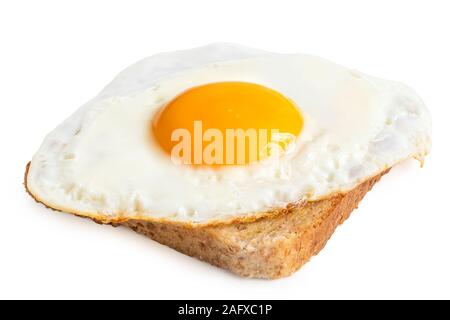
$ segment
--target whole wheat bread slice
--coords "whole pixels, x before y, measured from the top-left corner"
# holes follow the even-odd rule
[[[133,219],[115,223],[107,223],[116,226],[123,225],[158,242],[190,256],[194,257],[246,277],[272,279],[288,276],[296,271],[323,248],[337,227],[344,222],[366,194],[388,169],[360,184],[348,192],[334,195],[322,200],[312,201],[291,205],[268,215],[264,215],[256,220],[234,220],[228,223],[207,225],[194,227],[188,224],[159,221],[150,221]],[[102,219],[90,218],[98,223],[105,223]],[[25,176],[25,185],[27,189],[27,180],[28,164]]]

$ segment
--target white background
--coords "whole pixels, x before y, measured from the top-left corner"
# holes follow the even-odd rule
[[[450,298],[450,210],[448,204],[449,193],[450,85],[450,8],[447,1],[242,1],[131,1],[2,1],[0,5],[0,103],[1,107],[0,226],[0,298],[236,298]],[[22,182],[25,167],[46,134],[82,104],[93,96],[122,69],[139,59],[158,52],[189,48],[218,41],[234,42],[272,51],[313,53],[350,67],[381,77],[405,82],[417,90],[429,107],[433,120],[433,149],[422,170],[415,161],[406,162],[393,170],[367,196],[349,220],[339,228],[322,252],[292,277],[274,281],[248,280],[185,256],[125,229],[96,225],[90,221],[51,211],[35,203],[25,194]]]

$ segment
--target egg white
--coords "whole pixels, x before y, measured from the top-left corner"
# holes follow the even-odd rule
[[[203,222],[257,213],[284,206],[295,201],[317,199],[353,188],[359,183],[404,159],[412,157],[422,159],[429,151],[431,143],[431,127],[429,115],[422,101],[411,89],[399,83],[378,79],[340,66],[314,56],[294,54],[275,54],[228,44],[217,44],[195,49],[157,55],[143,60],[125,70],[96,97],[85,105],[48,135],[31,162],[27,184],[28,189],[37,199],[54,208],[89,216],[100,216],[111,220],[136,217],[145,218],[164,218],[182,221]],[[271,159],[253,165],[215,170],[205,168],[197,169],[173,164],[151,137],[149,127],[154,114],[166,103],[188,88],[218,81],[243,81],[264,85],[289,97],[300,108],[305,121],[303,130],[292,149],[281,158]]]

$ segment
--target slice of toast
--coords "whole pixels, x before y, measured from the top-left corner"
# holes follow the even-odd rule
[[[365,181],[346,193],[336,194],[325,199],[290,205],[286,208],[254,220],[234,220],[229,223],[209,225],[194,227],[188,225],[166,222],[156,222],[133,219],[117,223],[108,223],[116,226],[123,225],[158,242],[190,256],[194,257],[246,277],[272,279],[288,276],[296,271],[323,248],[337,226],[343,223],[370,189],[390,169],[388,169]],[[25,187],[27,188],[28,165],[25,175]],[[95,218],[93,220],[99,223],[105,223]]]

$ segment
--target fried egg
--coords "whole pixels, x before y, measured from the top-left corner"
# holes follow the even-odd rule
[[[423,159],[431,147],[431,121],[423,102],[412,89],[400,83],[380,79],[349,69],[312,55],[272,53],[231,44],[215,44],[194,49],[160,54],[144,59],[121,72],[99,95],[88,102],[49,134],[32,160],[27,177],[27,188],[36,199],[53,208],[106,221],[119,221],[135,218],[147,220],[164,219],[184,222],[205,223],[266,212],[295,202],[321,199],[338,192],[344,192],[407,158]],[[265,131],[265,137],[257,135],[256,156],[249,143],[238,157],[236,144],[228,149],[222,147],[229,129]],[[276,146],[268,151],[267,145]]]

